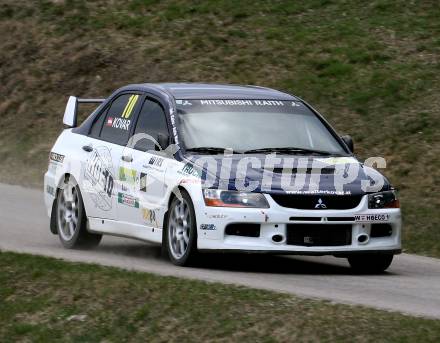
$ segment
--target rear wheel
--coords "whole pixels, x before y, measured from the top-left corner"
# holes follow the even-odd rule
[[[393,254],[360,254],[358,255],[353,255],[348,257],[348,261],[352,269],[356,272],[365,274],[372,273],[381,273],[385,271],[391,264],[393,259]]]
[[[164,240],[169,258],[175,265],[184,266],[193,261],[197,253],[197,229],[194,208],[190,197],[186,192],[182,191],[182,198],[178,199],[177,197],[172,200],[169,211]]]
[[[76,248],[91,248],[97,246],[101,240],[102,235],[90,233],[87,229],[87,219],[81,194],[78,186],[72,180],[68,179],[64,182],[62,189],[59,189],[56,201],[56,224],[58,233],[60,240],[64,247],[71,249]]]

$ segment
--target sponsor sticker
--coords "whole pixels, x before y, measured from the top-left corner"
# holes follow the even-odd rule
[[[227,215],[225,214],[211,214],[206,216],[209,218],[216,219],[222,219],[227,218]]]
[[[144,220],[148,223],[154,225],[152,226],[158,227],[157,218],[157,214],[155,210],[146,208],[142,208],[142,216]]]
[[[390,219],[390,215],[388,214],[365,214],[361,215],[356,215],[355,217],[355,221],[358,222],[370,222],[387,221]]]
[[[174,111],[172,108],[170,111],[170,119],[172,124],[172,128],[175,144],[177,146],[179,146],[179,139],[176,126],[175,124],[176,120],[175,118]]]
[[[127,119],[119,118],[115,118],[109,117],[106,123],[106,126],[127,131],[129,130],[131,121]]]
[[[50,154],[50,160],[56,162],[63,163],[64,159],[65,156],[63,155],[52,152]]]
[[[184,106],[189,106],[193,104],[190,101],[186,100],[176,100],[176,104]]]
[[[113,122],[114,118],[112,117],[110,117],[107,119],[106,126],[110,126],[110,128],[113,124]]]
[[[181,180],[180,180],[179,184],[201,184],[202,180],[198,179],[194,179],[186,178]]]
[[[179,173],[190,176],[199,177],[200,177],[200,175],[199,171],[195,168],[193,164],[189,163],[186,163],[179,172]]]
[[[46,192],[51,195],[54,196],[55,196],[55,188],[49,185],[47,185],[46,188]]]
[[[351,190],[336,191],[332,190],[321,190],[317,189],[319,190],[300,190],[286,191],[286,194],[299,195],[352,195]]]
[[[354,164],[358,163],[355,158],[349,157],[330,157],[328,158],[321,158],[315,159],[318,161],[323,163],[332,165],[347,164]]]
[[[200,105],[219,106],[281,106],[281,107],[285,105],[283,101],[271,100],[245,100],[233,99],[235,100],[228,99],[222,100],[200,100],[199,103]],[[181,105],[192,105],[192,103],[186,104],[182,101],[183,102],[176,101],[177,104]]]
[[[119,170],[119,177],[120,181],[129,183],[130,184],[134,184],[136,181],[137,174],[136,170],[123,167],[120,167]]]
[[[213,224],[201,224],[200,227],[201,230],[216,230],[216,226]]]
[[[119,192],[118,195],[118,203],[129,206],[130,207],[139,208],[139,203],[138,199],[130,195]]]
[[[147,192],[147,174],[141,172],[140,175],[140,191],[145,192]]]
[[[313,237],[309,236],[304,236],[303,241],[306,244],[313,244],[314,242]]]
[[[143,164],[142,167],[148,170],[154,170],[159,172],[163,172],[165,168],[164,164],[163,166],[164,158],[156,156],[151,156],[147,161],[147,163]]]
[[[163,163],[164,159],[159,157],[158,157],[155,156],[151,157],[148,163],[149,165],[158,166],[156,167],[161,167]]]

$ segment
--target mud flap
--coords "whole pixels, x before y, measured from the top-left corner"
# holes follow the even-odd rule
[[[50,230],[54,235],[58,234],[58,232],[56,222],[56,202],[57,204],[56,197],[55,200],[54,199],[51,212],[50,223]]]

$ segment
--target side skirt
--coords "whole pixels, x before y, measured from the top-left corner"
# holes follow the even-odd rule
[[[132,238],[148,242],[157,243],[162,244],[162,229],[147,226],[107,219],[100,218],[88,217],[89,225],[89,231],[93,233],[105,234],[117,236],[121,237]]]

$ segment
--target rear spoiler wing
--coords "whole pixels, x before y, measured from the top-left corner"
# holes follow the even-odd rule
[[[68,100],[64,114],[63,121],[64,124],[69,127],[76,127],[77,125],[77,114],[78,104],[81,103],[99,103],[99,104],[105,101],[105,99],[100,99],[78,98],[74,96],[70,96]]]

